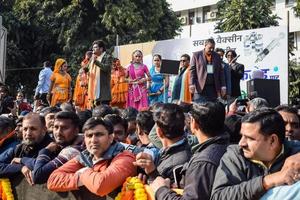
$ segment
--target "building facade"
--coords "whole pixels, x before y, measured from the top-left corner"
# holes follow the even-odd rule
[[[170,5],[171,5],[171,9],[175,12],[182,23],[182,30],[176,38],[181,38],[196,37],[200,32],[203,33],[204,32],[208,34],[214,33],[214,30],[216,23],[217,4],[218,0],[167,0]],[[300,17],[296,17],[293,11],[293,8],[296,4],[296,0],[274,0],[274,6],[272,7],[273,13],[278,15],[281,19],[279,21],[279,25],[289,25],[289,33],[293,35],[294,39],[294,44],[296,48],[294,53],[296,58],[299,63],[300,61]]]

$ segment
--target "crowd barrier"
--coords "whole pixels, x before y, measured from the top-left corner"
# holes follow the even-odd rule
[[[36,185],[33,186],[29,185],[23,175],[18,175],[13,177],[9,177],[11,184],[14,197],[15,200],[103,200],[105,199],[109,200],[113,200],[116,195],[118,191],[116,191],[110,194],[106,197],[101,197],[94,194],[90,192],[84,187],[80,187],[80,189],[75,191],[69,192],[53,192],[47,189],[47,185],[46,184]]]

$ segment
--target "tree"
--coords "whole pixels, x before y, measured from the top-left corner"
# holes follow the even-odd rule
[[[289,99],[292,104],[300,104],[300,64],[295,61],[297,60],[291,59],[289,61]],[[293,56],[294,54],[292,53],[295,48],[294,43],[294,34],[292,33],[289,38],[289,57]],[[297,0],[296,6],[294,8],[295,15],[298,17],[300,17],[300,0]]]
[[[273,26],[277,26],[279,17],[273,14],[271,8],[274,2],[273,0],[262,0],[258,1],[248,0],[220,0],[217,4],[218,9],[217,16],[218,22],[216,28],[216,32],[224,32],[244,30]]]
[[[297,0],[296,2],[296,6],[294,7],[294,11],[296,15],[296,16],[300,17],[300,0]]]
[[[8,31],[8,42],[7,65],[8,69],[19,69],[24,68],[37,67],[37,70],[22,70],[8,71],[6,82],[15,89],[21,84],[27,87],[26,93],[32,93],[37,81],[39,69],[42,65],[42,61],[49,60],[53,63],[58,57],[62,57],[66,59],[74,78],[85,52],[91,48],[91,42],[97,39],[102,39],[106,42],[108,47],[113,47],[117,34],[120,39],[120,44],[124,44],[157,40],[170,39],[177,35],[177,31],[180,27],[180,23],[175,14],[169,7],[169,4],[164,0],[76,0],[11,0],[9,1],[0,1],[0,11],[3,18],[3,25],[7,27]]]

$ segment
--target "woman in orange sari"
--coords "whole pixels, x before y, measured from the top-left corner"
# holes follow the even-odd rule
[[[56,60],[55,64],[54,71],[50,78],[51,82],[49,92],[47,96],[49,102],[51,98],[51,102],[50,104],[51,106],[55,106],[58,104],[62,104],[62,103],[70,101],[71,95],[71,77],[67,72],[67,64],[65,60],[60,58]]]
[[[76,107],[80,109],[82,111],[88,108],[88,98],[87,93],[88,81],[88,77],[87,70],[88,72],[87,66],[92,55],[92,51],[87,51],[84,59],[81,63],[81,67],[79,70],[78,75],[76,79],[76,82],[73,96],[73,100]]]
[[[113,61],[113,63],[111,75],[111,91],[112,95],[111,106],[114,107],[125,108],[126,104],[127,95],[128,91],[128,84],[125,80],[126,71],[120,64],[120,60],[117,58],[116,57]]]

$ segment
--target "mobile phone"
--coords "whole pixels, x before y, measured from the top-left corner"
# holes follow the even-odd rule
[[[173,168],[173,170],[174,184],[178,187],[176,188],[180,188],[180,183],[182,176],[181,172],[183,168],[183,165],[178,165],[180,166],[175,166],[177,167]]]

